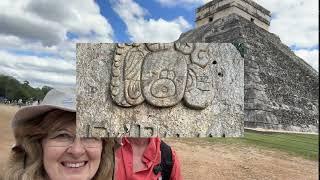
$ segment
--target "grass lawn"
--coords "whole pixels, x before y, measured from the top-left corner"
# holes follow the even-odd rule
[[[319,153],[319,136],[310,134],[297,134],[266,132],[256,132],[258,131],[245,130],[244,137],[240,138],[207,138],[203,139],[212,143],[223,143],[227,144],[234,143],[242,145],[247,145],[254,146],[258,148],[266,148],[283,151],[296,156],[301,156],[307,159],[314,160],[318,161]]]

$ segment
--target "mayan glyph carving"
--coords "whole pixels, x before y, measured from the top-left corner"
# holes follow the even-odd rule
[[[190,64],[188,67],[188,80],[184,96],[185,101],[188,106],[197,109],[201,109],[206,108],[209,104],[213,95],[210,91],[212,88],[212,76],[210,76],[210,73],[209,68],[202,68],[194,64]]]
[[[79,136],[120,137],[124,135],[134,137],[220,137],[238,137],[243,135],[243,108],[244,90],[243,86],[244,76],[243,72],[244,68],[243,58],[232,44],[180,43],[131,43],[119,44],[115,43],[99,44],[93,44],[81,43],[77,45],[77,132]]]
[[[214,57],[210,55],[209,45],[201,46],[191,43],[151,43],[149,44],[118,44],[115,51],[112,68],[111,91],[112,98],[115,103],[120,106],[127,107],[138,105],[145,101],[150,104],[157,107],[170,107],[175,105],[184,100],[186,105],[191,108],[198,109],[203,109],[207,107],[212,99],[213,95],[211,91],[212,87],[212,77],[210,74],[210,68],[209,64],[214,61]]]
[[[141,73],[140,73],[144,57],[147,53],[144,46],[143,47],[139,44],[117,44],[117,48],[114,56],[112,68],[111,93],[113,100],[119,105],[126,107],[139,104],[143,102],[144,100],[141,89],[140,85],[140,79]]]

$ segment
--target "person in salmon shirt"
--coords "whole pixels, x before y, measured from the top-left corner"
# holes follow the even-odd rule
[[[123,137],[121,140],[121,146],[115,150],[115,170],[114,179],[117,180],[182,180],[180,168],[180,163],[177,156],[176,152],[169,146],[165,143],[158,137],[143,138]]]

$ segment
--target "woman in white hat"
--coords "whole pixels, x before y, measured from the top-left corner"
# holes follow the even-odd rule
[[[72,179],[83,180],[111,179],[113,172],[113,156],[112,149],[114,144],[112,140],[108,140],[97,138],[80,138],[76,136],[75,90],[67,90],[59,91],[53,88],[45,97],[42,103],[38,106],[31,106],[22,108],[16,113],[12,122],[12,126],[16,142],[11,153],[7,170],[4,179],[9,180],[72,180]]]

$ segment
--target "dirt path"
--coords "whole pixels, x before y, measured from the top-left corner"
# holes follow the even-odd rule
[[[282,152],[267,150],[263,150],[252,147],[248,147],[234,144],[229,145],[223,144],[217,144],[213,145],[205,142],[192,142],[184,140],[166,140],[176,151],[182,164],[182,170],[184,179],[189,180],[199,180],[206,179],[242,180],[240,179],[251,180],[255,179],[264,180],[283,180],[290,179],[301,180],[305,179],[307,180],[318,179],[318,162],[302,159],[303,158],[294,157]]]
[[[181,139],[166,139],[165,141],[169,144],[176,150],[182,165],[182,172],[185,180],[210,180],[214,179],[223,180],[251,180],[255,179],[260,180],[284,180],[288,179],[303,180],[312,180],[318,179],[318,162],[307,160],[276,151],[264,150],[237,144],[210,144],[204,141],[193,141]],[[0,171],[5,165],[5,160],[7,159],[10,148],[14,141],[11,130],[9,120],[18,108],[0,105]]]
[[[14,114],[18,109],[19,108],[15,106],[11,106],[0,104],[0,172],[4,166],[8,156],[10,149],[13,144],[14,140],[13,134],[11,128],[10,120],[12,119]],[[1,171],[0,173],[1,175]]]

